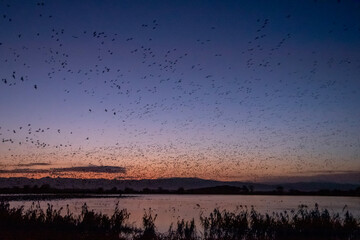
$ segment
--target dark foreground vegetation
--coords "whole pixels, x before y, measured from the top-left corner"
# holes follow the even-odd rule
[[[22,207],[16,208],[11,208],[8,202],[0,202],[0,239],[78,239],[155,239],[167,239],[171,240],[190,239],[247,239],[251,240],[290,239],[360,239],[360,219],[356,219],[346,210],[342,216],[338,214],[330,214],[328,210],[320,210],[317,204],[312,210],[303,205],[296,210],[289,212],[274,213],[271,215],[261,214],[252,208],[242,207],[237,212],[221,211],[217,208],[207,216],[200,216],[201,226],[195,226],[195,221],[178,221],[175,226],[171,225],[166,233],[158,233],[155,226],[156,216],[150,210],[144,213],[143,220],[143,228],[133,227],[128,221],[130,214],[124,209],[120,209],[117,204],[113,215],[109,216],[91,210],[84,204],[80,215],[76,216],[67,209],[60,209],[56,210],[49,203],[46,211],[42,210],[38,204],[33,204],[31,208],[26,210]]]

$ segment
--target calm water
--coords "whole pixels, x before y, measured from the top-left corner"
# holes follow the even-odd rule
[[[231,210],[236,210],[241,206],[245,206],[249,207],[254,206],[256,210],[262,213],[267,213],[278,212],[286,210],[296,209],[298,205],[303,204],[313,208],[315,203],[318,203],[321,209],[326,208],[332,213],[343,213],[344,205],[356,217],[360,217],[360,197],[332,197],[310,196],[250,196],[228,195],[127,195],[132,197],[122,198],[98,198],[68,199],[40,201],[40,206],[45,209],[47,207],[47,203],[51,203],[56,208],[64,207],[68,204],[71,211],[75,213],[80,213],[82,205],[86,202],[88,206],[96,211],[111,215],[113,213],[116,203],[119,202],[120,208],[126,208],[130,214],[130,222],[137,226],[141,226],[144,211],[151,209],[154,214],[159,214],[155,222],[159,231],[163,232],[167,231],[171,223],[176,223],[178,219],[190,220],[194,218],[199,229],[200,228],[199,219],[200,214],[203,213],[207,215],[215,208]],[[13,201],[9,203],[14,207],[24,205],[26,210],[32,203],[32,201]]]

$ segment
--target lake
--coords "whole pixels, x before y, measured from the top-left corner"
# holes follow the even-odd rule
[[[275,196],[253,195],[164,195],[160,194],[148,195],[140,195],[132,194],[122,198],[99,198],[63,199],[39,201],[41,208],[47,209],[47,203],[51,204],[57,209],[69,205],[69,209],[76,214],[80,214],[83,203],[87,203],[90,209],[110,215],[114,212],[115,206],[118,201],[120,208],[126,208],[130,214],[130,222],[137,226],[141,226],[143,213],[150,209],[153,213],[158,215],[155,223],[159,232],[163,232],[167,231],[171,223],[175,223],[180,219],[190,220],[194,218],[199,231],[201,229],[199,218],[201,213],[207,215],[215,208],[224,209],[232,211],[245,206],[249,207],[254,206],[257,211],[264,213],[280,212],[285,210],[289,211],[296,208],[302,204],[306,205],[310,208],[314,207],[315,203],[319,204],[320,209],[328,209],[330,214],[337,213],[343,216],[344,211],[349,210],[355,217],[360,218],[360,197],[354,197],[303,196]],[[34,201],[10,201],[11,207],[16,207],[24,205],[27,210]]]

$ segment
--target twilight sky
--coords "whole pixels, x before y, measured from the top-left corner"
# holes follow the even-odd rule
[[[286,178],[323,175],[341,176],[354,174],[353,182],[359,182],[360,156],[360,1],[155,1],[27,1],[0,1],[0,176],[53,177],[157,178],[170,177],[196,177],[223,180],[239,180],[262,181],[279,177]]]

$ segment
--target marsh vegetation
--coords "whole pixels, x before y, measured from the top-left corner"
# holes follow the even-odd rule
[[[301,204],[296,210],[279,212],[275,212],[271,214],[261,214],[255,209],[244,206],[233,212],[225,210],[215,209],[208,215],[200,214],[200,226],[196,225],[194,219],[189,221],[178,220],[176,224],[171,224],[167,232],[162,233],[157,230],[156,223],[157,215],[149,209],[143,213],[142,227],[136,227],[128,221],[130,214],[127,210],[122,208],[117,204],[112,215],[108,215],[96,212],[84,204],[80,215],[75,215],[67,208],[55,209],[50,203],[44,211],[36,202],[28,210],[22,207],[12,207],[6,202],[0,202],[0,239],[155,239],[173,240],[190,239],[249,239],[253,240],[288,239],[360,239],[360,219],[354,218],[349,211],[344,211],[342,215],[338,214],[332,214],[326,209],[320,209],[316,203],[313,209]]]

